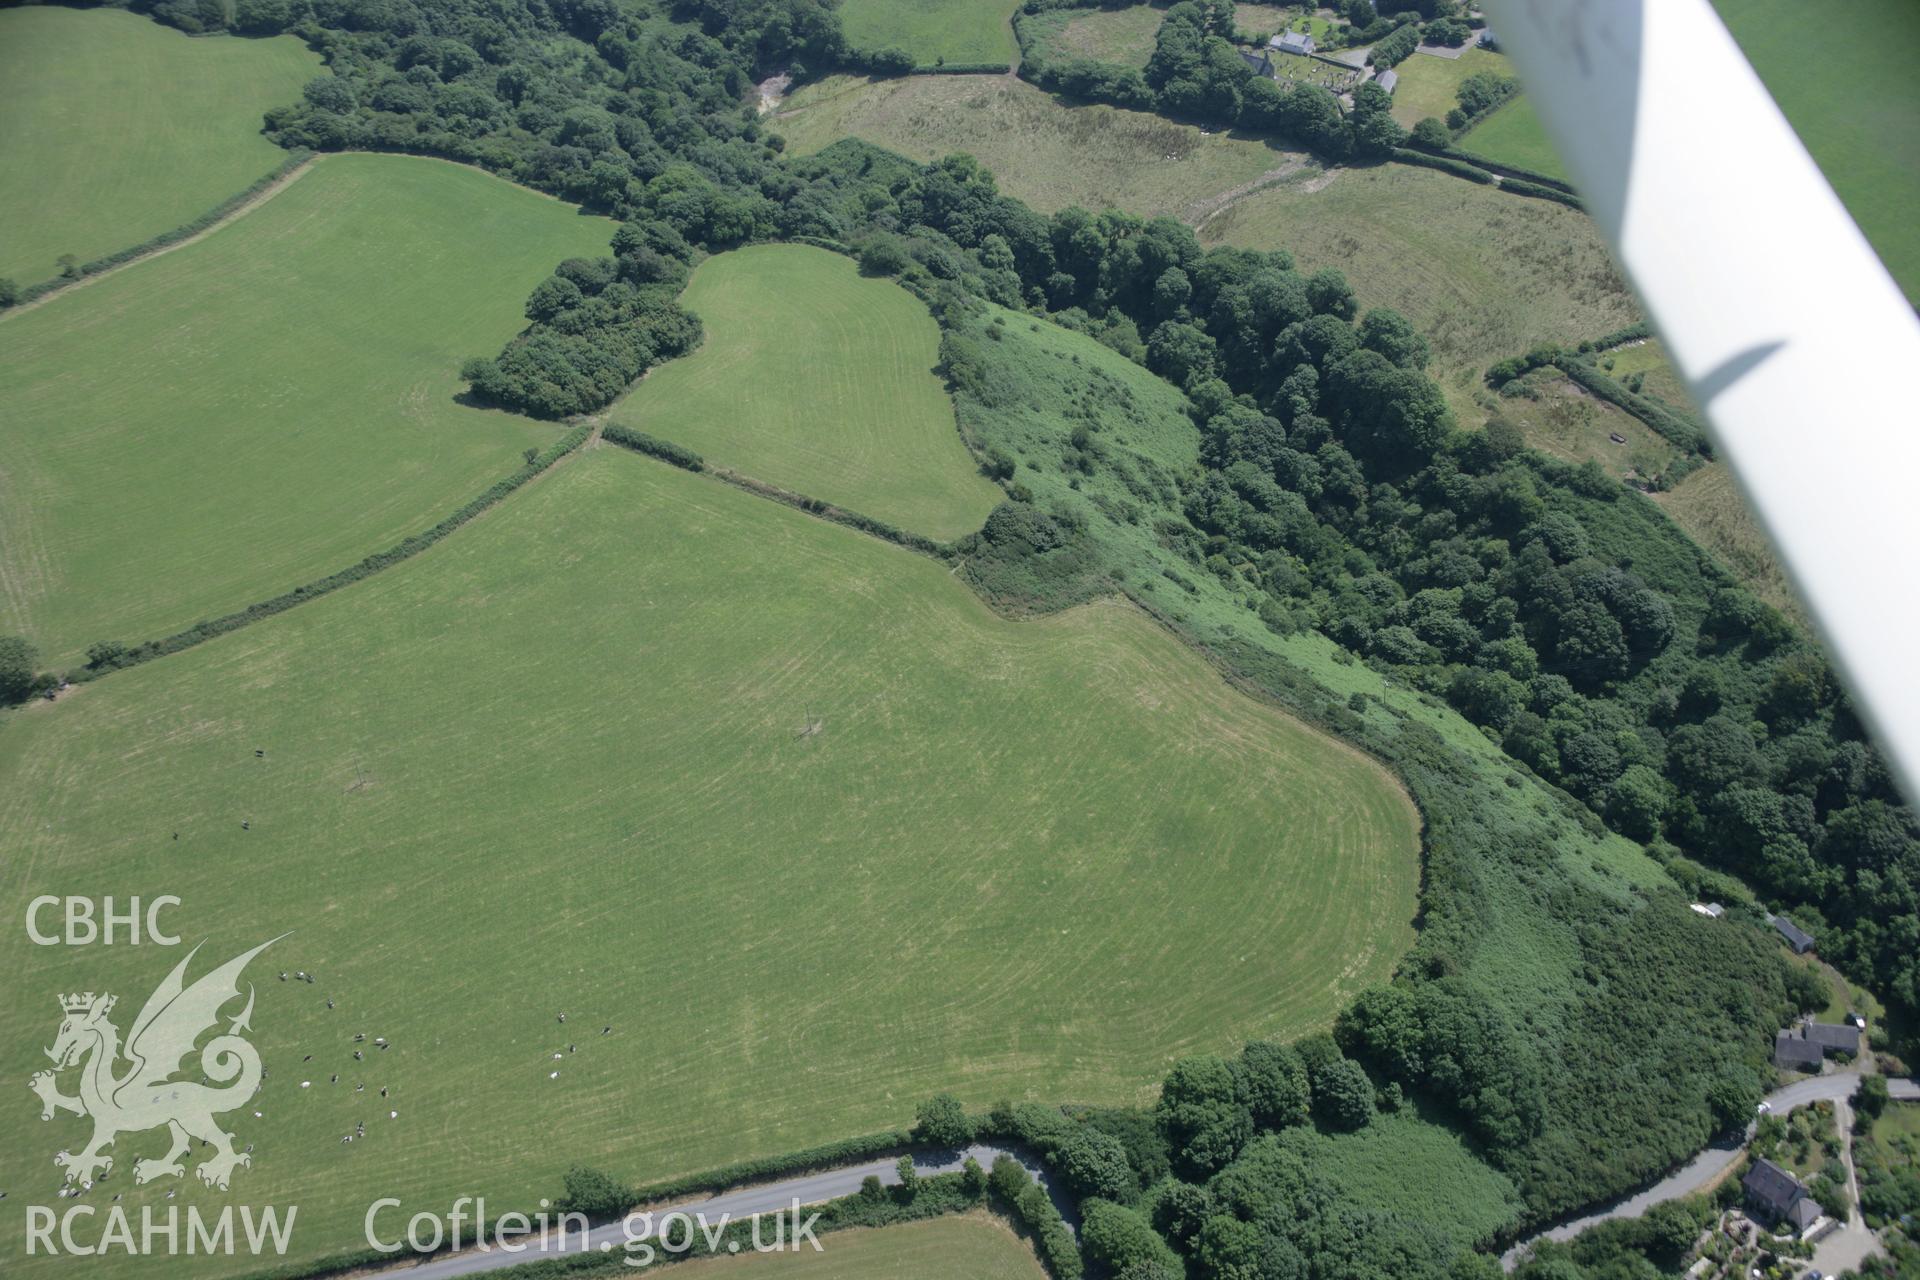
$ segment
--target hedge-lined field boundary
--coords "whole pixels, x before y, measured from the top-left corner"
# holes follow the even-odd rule
[[[698,1193],[718,1193],[742,1184],[822,1171],[888,1155],[905,1153],[914,1141],[908,1130],[884,1130],[796,1151],[746,1160],[692,1174],[648,1184],[634,1190],[635,1205],[653,1204]]]
[[[1579,349],[1584,352],[1603,353],[1632,342],[1648,339],[1657,336],[1649,322],[1642,321],[1611,332],[1594,341],[1581,343]]]
[[[1404,147],[1395,149],[1392,154],[1392,159],[1400,163],[1435,169],[1483,185],[1500,185],[1496,175],[1491,172],[1454,155],[1428,152]]]
[[[1542,172],[1496,160],[1454,146],[1444,154],[1504,177],[1516,178],[1557,190],[1569,196],[1577,195],[1570,183]]]
[[[1688,452],[1711,456],[1711,443],[1701,425],[1691,418],[1630,390],[1602,370],[1590,360],[1562,353],[1552,363],[1568,377],[1591,393],[1628,413],[1676,446]]]
[[[13,304],[0,304],[0,315],[12,307],[24,306],[94,276],[143,258],[206,231],[232,215],[314,158],[314,151],[301,149],[291,152],[281,164],[246,188],[189,222],[173,228],[138,244],[78,265],[78,275],[61,275],[20,289]]]
[[[1596,341],[1582,342],[1574,352],[1549,345],[1496,363],[1487,370],[1484,380],[1495,389],[1536,369],[1551,366],[1584,390],[1630,415],[1680,450],[1683,455],[1654,480],[1656,489],[1670,489],[1714,457],[1711,438],[1697,418],[1630,389],[1601,369],[1594,359],[1599,352],[1652,335],[1651,327],[1643,321],[1609,333]]]
[[[602,438],[617,445],[648,455],[695,473],[705,470],[704,458],[695,451],[640,431],[615,424],[608,424],[602,427]]]
[[[347,568],[240,610],[132,647],[105,641],[91,647],[87,668],[69,674],[69,680],[84,681],[176,653],[326,595],[418,555],[497,504],[585,443],[593,428],[583,424],[572,429],[545,450],[537,453],[518,471],[496,483],[427,530],[366,558]]]
[[[1078,1280],[1085,1272],[1079,1245],[1045,1191],[1018,1164],[1003,1157],[996,1164],[997,1182],[970,1159],[960,1172],[915,1177],[910,1184],[882,1187],[873,1178],[858,1192],[804,1207],[819,1219],[812,1229],[818,1235],[849,1228],[881,1228],[989,1207],[999,1208],[1019,1233],[1030,1238],[1054,1280]],[[889,1131],[657,1184],[638,1193],[640,1205],[702,1192],[720,1192],[749,1179],[729,1176],[744,1170],[761,1170],[754,1178],[815,1171],[894,1153],[910,1156],[911,1136],[907,1131]],[[370,1249],[334,1255],[326,1260],[254,1272],[248,1280],[311,1280],[448,1256],[448,1248],[426,1253],[385,1254]],[[510,1271],[515,1280],[581,1280],[585,1277],[635,1273],[623,1249],[592,1250],[515,1264]],[[694,1247],[679,1253],[662,1252],[656,1235],[651,1266],[713,1256],[734,1256],[752,1251],[754,1218],[778,1216],[762,1214],[732,1221],[709,1243],[696,1234]],[[1011,1181],[1002,1162],[1016,1168],[1030,1190],[1011,1198],[1001,1193]],[[842,1153],[838,1158],[821,1161],[822,1153]]]
[[[1014,63],[1010,61],[994,63],[916,64],[908,74],[920,76],[935,75],[1004,75],[1014,70]]]
[[[937,559],[949,559],[954,552],[948,544],[903,529],[865,514],[751,477],[730,468],[709,465],[701,455],[691,449],[630,428],[610,424],[602,429],[603,439],[692,472],[703,473],[759,497],[766,498],[827,521],[838,524]]]

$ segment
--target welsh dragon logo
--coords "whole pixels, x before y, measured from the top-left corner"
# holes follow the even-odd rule
[[[249,1101],[263,1077],[260,1054],[240,1033],[249,1029],[255,996],[248,985],[245,1008],[199,1050],[199,1071],[222,1088],[177,1077],[203,1032],[218,1027],[221,1007],[240,997],[239,978],[246,965],[276,939],[263,943],[187,985],[183,979],[198,946],[183,959],[151,995],[132,1024],[123,1048],[118,1028],[109,1020],[118,998],[91,992],[61,996],[63,1019],[54,1045],[45,1051],[56,1067],[34,1074],[29,1085],[41,1100],[43,1121],[61,1110],[93,1119],[92,1139],[78,1155],[63,1150],[54,1158],[65,1170],[66,1183],[88,1185],[112,1169],[114,1160],[102,1152],[121,1135],[166,1126],[172,1145],[161,1159],[137,1159],[132,1167],[136,1184],[181,1175],[191,1139],[199,1139],[213,1148],[196,1166],[196,1175],[209,1186],[225,1191],[235,1167],[251,1165],[250,1156],[233,1150],[234,1135],[225,1132],[214,1118]],[[56,1074],[79,1066],[78,1096],[60,1093]]]

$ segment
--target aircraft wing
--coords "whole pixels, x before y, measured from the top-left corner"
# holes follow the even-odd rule
[[[1706,0],[1486,0],[1488,18],[1585,200],[1711,425],[1714,439],[1779,552],[1855,699],[1910,798],[1920,797],[1920,575],[1913,569],[1920,522],[1920,322]]]

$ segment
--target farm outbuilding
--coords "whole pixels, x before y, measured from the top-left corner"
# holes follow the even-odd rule
[[[1784,916],[1770,916],[1769,921],[1786,941],[1796,954],[1805,954],[1814,949],[1815,941],[1813,936],[1800,928]]]

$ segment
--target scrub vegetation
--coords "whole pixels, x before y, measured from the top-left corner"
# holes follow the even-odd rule
[[[435,34],[317,0],[332,72],[267,120],[288,148],[405,150],[471,162],[616,217],[620,229],[526,282],[526,329],[462,342],[473,393],[558,418],[607,403],[642,372],[666,393],[617,450],[583,446],[431,550],[314,603],[14,714],[0,737],[0,822],[36,882],[141,884],[299,924],[286,956],[327,985],[270,986],[257,1016],[284,1030],[269,1117],[295,1150],[318,1250],[355,1244],[367,1186],[431,1203],[488,1169],[500,1201],[524,1205],[582,1160],[626,1180],[674,1180],[747,1157],[761,1170],[805,1167],[797,1146],[874,1153],[917,1103],[916,1141],[1019,1140],[1079,1205],[1078,1246],[1041,1193],[1005,1166],[941,1205],[990,1199],[1028,1227],[1054,1275],[1361,1275],[1474,1280],[1512,1236],[1649,1180],[1754,1115],[1775,1027],[1829,998],[1790,964],[1757,908],[1791,911],[1850,978],[1885,993],[1892,1025],[1920,1003],[1920,836],[1817,647],[1605,466],[1536,450],[1487,391],[1554,369],[1703,460],[1697,427],[1561,346],[1633,323],[1631,304],[1576,210],[1401,165],[1272,174],[1181,221],[1022,203],[967,155],[924,163],[849,138],[794,156],[744,99],[772,70],[873,65],[817,0],[742,0],[727,6],[435,4]],[[708,342],[747,388],[789,369],[737,339],[739,305],[700,290],[748,253],[825,297],[891,277],[930,312],[960,442],[1002,492],[978,529],[942,546],[728,475],[711,455],[750,449],[784,472],[783,437],[721,423],[698,447],[672,430]],[[1144,70],[1028,59],[1026,73],[1063,91],[1293,140],[1328,162],[1391,156],[1404,138],[1383,93],[1362,89],[1345,115],[1322,89],[1253,82],[1226,40],[1230,4],[1172,5]],[[357,1113],[342,1084],[294,1092],[307,1042],[347,1060],[349,1018],[392,1038],[376,1062],[404,1105],[363,1144],[334,1143]],[[1359,3],[1347,23],[1393,55],[1466,23],[1399,24]],[[3,1010],[0,1071],[26,1071],[41,1019]],[[57,989],[56,958],[13,940],[22,989]],[[843,365],[829,327],[793,321],[777,334]],[[138,956],[115,954],[92,981],[130,989]],[[254,1190],[289,1193],[293,1167],[261,1161]],[[1607,1238],[1657,1249],[1667,1214]],[[228,21],[169,0],[156,12],[179,25]],[[883,497],[901,476],[875,463],[860,484]],[[1733,904],[1720,920],[1687,910],[1695,894]]]
[[[961,151],[972,155],[995,174],[1003,190],[1045,213],[1076,204],[1095,210],[1111,207],[1149,216],[1163,214],[1189,220],[1201,218],[1226,193],[1273,171],[1318,170],[1299,153],[1282,150],[1258,140],[1213,133],[1147,113],[1100,105],[1070,106],[1022,80],[966,76],[917,76],[883,81],[834,76],[797,91],[770,125],[799,154],[811,154],[843,138],[856,137],[927,163]]]

